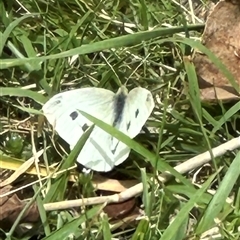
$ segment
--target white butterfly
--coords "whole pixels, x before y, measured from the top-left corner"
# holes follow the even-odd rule
[[[85,112],[113,126],[133,139],[139,133],[154,108],[154,101],[151,92],[146,89],[139,87],[135,88],[128,93],[126,88],[122,85],[116,94],[109,90],[94,87],[72,90],[57,94],[44,104],[43,111],[48,120],[62,138],[69,144],[71,149],[73,149],[80,137],[88,127],[94,124],[81,115],[78,110]],[[78,162],[86,167],[96,171],[102,171],[106,172],[111,170],[115,166],[123,162],[128,156],[130,152],[130,148],[120,141],[113,137],[95,125],[93,131],[83,147],[77,159]]]

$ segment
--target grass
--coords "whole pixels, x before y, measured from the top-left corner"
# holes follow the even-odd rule
[[[130,1],[79,1],[75,0],[48,2],[23,0],[0,4],[1,14],[0,71],[0,169],[19,170],[22,163],[44,149],[43,153],[32,169],[26,169],[24,175],[11,183],[19,198],[26,203],[25,207],[17,211],[15,219],[6,227],[5,220],[0,222],[1,233],[0,238],[5,239],[166,239],[212,239],[239,239],[239,197],[239,165],[240,157],[235,149],[215,158],[212,149],[238,136],[237,132],[239,123],[239,103],[206,103],[201,101],[197,78],[194,65],[191,60],[195,50],[203,51],[225,75],[236,90],[237,86],[231,74],[216,56],[199,42],[204,26],[187,3],[180,5],[172,1],[154,1],[150,0]],[[128,159],[109,173],[101,174],[107,180],[116,179],[121,183],[134,180],[138,185],[132,185],[118,195],[105,190],[114,188],[112,181],[104,190],[95,187],[102,182],[94,179],[97,173],[86,175],[73,168],[75,158],[91,132],[87,131],[80,139],[76,147],[70,152],[66,143],[55,134],[47,124],[43,125],[41,105],[57,92],[89,86],[94,86],[109,89],[115,92],[121,84],[126,84],[128,89],[139,86],[149,89],[154,96],[156,104],[153,112],[146,125],[147,129],[132,140],[97,119],[92,118],[93,122],[121,140],[133,149]],[[204,165],[200,162],[198,168],[179,173],[173,168],[206,151],[210,151],[211,161]],[[28,218],[21,221],[21,217],[30,209],[32,204],[36,204],[40,217],[34,222]],[[7,203],[0,211],[14,208],[14,203]],[[19,189],[30,183],[34,183],[33,187]],[[202,2],[198,4],[202,9],[209,2]],[[67,200],[76,200],[79,207]],[[166,171],[175,177],[161,174]],[[106,206],[107,202],[115,205]]]

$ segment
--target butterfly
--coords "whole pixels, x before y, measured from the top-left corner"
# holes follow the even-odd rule
[[[130,137],[133,138],[139,133],[150,115],[154,107],[154,102],[153,97],[150,91],[144,88],[139,87],[132,89],[129,94],[125,86],[121,86],[116,93],[102,88],[90,87],[72,90],[56,94],[44,104],[42,109],[44,114],[49,122],[55,129],[58,134],[70,145],[70,149],[73,149],[80,137],[93,123],[83,116],[78,110],[85,112],[97,118],[114,127]],[[126,145],[95,125],[90,135],[78,156],[77,161],[86,168],[101,172],[106,172],[112,170],[117,165],[123,162],[128,156],[130,152],[130,148]]]

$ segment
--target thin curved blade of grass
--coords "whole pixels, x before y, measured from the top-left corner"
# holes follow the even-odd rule
[[[149,11],[146,3],[145,0],[140,0],[139,3],[140,3],[139,5],[141,17],[140,20],[141,18],[141,25],[143,26],[144,30],[145,30],[149,29],[148,16],[148,11]]]
[[[39,103],[44,104],[47,100],[48,99],[41,94],[30,90],[19,88],[15,88],[1,87],[0,90],[0,96],[11,96],[24,97],[28,97]]]
[[[81,55],[100,51],[112,48],[117,48],[142,43],[140,42],[145,41],[159,37],[162,37],[167,35],[171,35],[175,33],[183,32],[187,29],[184,27],[174,27],[170,28],[161,28],[149,31],[139,32],[132,34],[127,35],[114,38],[101,41],[87,44],[81,46],[73,49],[56,54],[47,56],[29,58],[21,59],[4,59],[0,60],[0,69],[5,69],[10,67],[22,65],[32,61],[41,62],[50,59],[55,59],[69,57],[75,55]],[[188,25],[188,31],[201,29],[205,26],[200,24],[198,25]],[[162,42],[167,42],[170,40],[166,39]]]
[[[49,220],[47,216],[46,209],[45,211],[44,206],[42,198],[40,194],[38,194],[36,198],[36,202],[38,207],[38,211],[40,216],[41,222],[44,223],[43,226],[44,232],[46,236],[50,235],[51,233],[50,227]],[[34,185],[33,188],[33,189],[36,194],[38,190],[39,192],[39,187],[36,185]]]
[[[23,35],[19,36],[18,35],[19,40],[21,43],[24,49],[27,54],[28,57],[36,57],[37,55],[34,48],[32,44],[32,42],[27,36]],[[31,63],[27,63],[25,67],[27,68],[29,72],[36,71],[42,70],[41,69],[41,64],[40,62],[36,62],[32,61]],[[10,48],[15,56],[19,56],[19,58],[25,58],[20,51],[12,44],[12,46],[14,46],[14,50],[13,48]]]
[[[9,41],[8,40],[7,45],[9,49],[15,57],[18,57],[18,59],[24,59],[26,58],[22,53],[12,42]],[[31,72],[35,70],[39,70],[41,67],[41,63],[39,62],[33,61],[32,60],[30,64],[30,62],[26,62],[24,65],[24,67],[29,71],[27,72]],[[36,57],[37,54],[36,54],[32,57]]]
[[[107,214],[104,214],[101,220],[102,230],[102,232],[103,240],[107,240],[112,239],[112,235],[109,222],[109,218],[108,218]]]
[[[192,127],[196,126],[194,127],[198,126],[198,123],[197,123],[191,119],[187,118],[189,119],[186,119],[186,115],[185,117],[181,112],[179,112],[173,109],[171,112],[172,116],[177,120],[178,120],[183,123],[187,125],[194,126]]]
[[[186,234],[188,227],[189,222],[189,218],[190,218],[188,214],[186,217],[187,218],[184,218],[179,228],[177,230],[176,228],[175,235],[172,239],[171,237],[171,240],[186,240]],[[184,205],[184,203],[180,203],[180,204],[181,209]]]
[[[197,189],[194,187],[190,188],[186,186],[180,185],[166,185],[165,188],[175,194],[183,195],[187,197],[188,198],[192,198],[194,194],[196,194]],[[209,193],[204,193],[201,197],[196,203],[199,204],[203,204],[201,203],[207,204],[209,203],[212,197]]]
[[[153,167],[157,167],[158,170],[164,172],[164,171],[168,171],[174,176],[180,180],[181,182],[190,187],[192,186],[190,182],[187,180],[185,178],[169,165],[154,154],[152,153],[141,145],[120,131],[115,128],[96,118],[90,115],[85,112],[79,110],[80,113],[89,120],[105,131],[124,143],[132,149],[143,156],[144,157],[149,160]]]
[[[186,233],[189,225],[187,224],[189,224],[189,220],[190,216],[188,215],[187,214],[186,218],[183,219],[182,223],[179,228],[178,227],[177,234],[175,236],[175,240],[181,240],[181,239],[185,240],[186,238]]]
[[[15,104],[11,105],[21,110],[30,114],[39,115],[43,115],[43,112],[42,111],[31,108],[22,107],[17,105],[13,105]]]
[[[151,201],[148,191],[148,186],[146,170],[144,167],[144,169],[140,169],[141,173],[141,181],[143,185],[143,193],[142,197],[145,211],[147,216],[148,216],[150,219],[152,210],[151,205]]]
[[[91,133],[94,127],[94,125],[93,125],[82,135],[73,149],[66,159],[63,162],[59,170],[61,171],[70,167],[75,163],[77,157],[84,145]],[[53,181],[53,183],[44,200],[44,203],[47,203],[56,199],[58,195],[63,195],[65,191],[64,191],[66,186],[65,184],[67,181],[65,177],[63,177],[67,175],[66,174],[62,174]],[[60,197],[58,197],[58,200],[63,199]],[[62,189],[60,193],[58,189]]]
[[[199,200],[209,187],[212,182],[218,173],[217,171],[214,175],[210,176],[206,182],[201,186],[203,187],[196,191],[196,192],[189,200],[181,209],[174,220],[164,232],[161,238],[161,240],[165,240],[174,239],[178,236],[175,235],[178,233],[178,230],[182,225],[188,217],[189,213],[191,210]]]
[[[218,121],[216,120],[215,119],[215,118],[210,115],[212,114],[210,114],[205,110],[207,109],[202,108],[203,115],[204,117],[207,121],[209,123],[213,126],[217,126],[218,125]]]
[[[45,240],[50,240],[63,239],[67,239],[71,236],[73,236],[79,232],[80,231],[79,226],[83,223],[85,223],[88,219],[92,219],[91,220],[98,215],[99,215],[103,208],[103,207],[101,204],[100,206],[96,206],[89,210],[84,214],[81,214],[78,218],[71,221],[72,222],[67,223],[59,229],[53,232],[48,236],[42,239]],[[86,228],[85,231],[88,231]],[[82,230],[83,232],[84,234],[84,230]]]
[[[196,74],[195,69],[192,63],[188,57],[184,57],[183,59],[186,72],[188,77],[188,81],[189,85],[188,90],[190,101],[194,110],[194,112],[196,115],[198,119],[198,121],[201,121],[202,119],[202,110],[200,98],[200,92],[198,84],[198,79]]]
[[[240,111],[240,102],[237,103],[229,109],[224,114],[220,120],[216,121],[215,125],[213,125],[214,127],[211,134],[213,134],[214,135],[222,126],[224,124],[233,116]]]
[[[212,157],[215,168],[217,171],[217,166],[214,160],[214,158],[211,151],[211,143],[210,143],[208,135],[202,121],[202,109],[200,96],[200,92],[198,84],[198,79],[196,73],[195,68],[193,64],[189,59],[185,57],[184,59],[184,63],[185,67],[188,77],[189,88],[188,90],[190,97],[190,102],[192,106],[192,110],[196,117],[197,121],[198,121],[201,128],[201,131],[204,137],[206,144],[207,142],[208,150],[209,150]]]
[[[16,27],[24,20],[28,18],[36,16],[40,16],[40,14],[38,13],[33,13],[31,14],[26,14],[23,16],[19,18],[18,18],[11,23],[9,25],[1,35],[0,38],[1,36],[0,47],[0,55],[2,55],[2,52],[7,40],[9,37],[11,33],[14,29]]]
[[[217,192],[214,195],[203,216],[199,223],[198,228],[197,226],[196,233],[198,234],[202,233],[209,229],[213,227],[214,223],[214,218],[216,218],[222,209],[226,202],[227,197],[228,197],[232,190],[232,189],[240,175],[240,152],[239,152],[233,161],[218,188]]]
[[[35,50],[32,44],[32,40],[31,42],[30,40],[27,36],[23,35],[19,36],[18,35],[19,40],[22,44],[25,51],[28,57],[34,57],[38,54],[35,51]],[[38,70],[40,70],[40,66],[38,62],[38,65],[34,67],[33,68],[33,69]]]

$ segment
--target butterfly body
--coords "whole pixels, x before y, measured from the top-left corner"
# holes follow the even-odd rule
[[[140,132],[142,127],[153,110],[154,104],[153,98],[149,90],[140,87],[135,88],[128,93],[125,87],[121,86],[116,94],[108,90],[100,88],[87,88],[72,90],[58,94],[51,98],[43,107],[43,111],[48,120],[62,138],[69,144],[71,149],[75,146],[80,137],[93,123],[81,115],[78,110],[85,112],[103,121],[108,124],[113,126],[127,135],[132,139]],[[128,156],[130,152],[130,148],[120,141],[113,137],[97,126],[94,126],[93,130],[81,151],[77,159],[78,162],[88,168],[98,171],[110,171],[114,166],[123,162]]]

